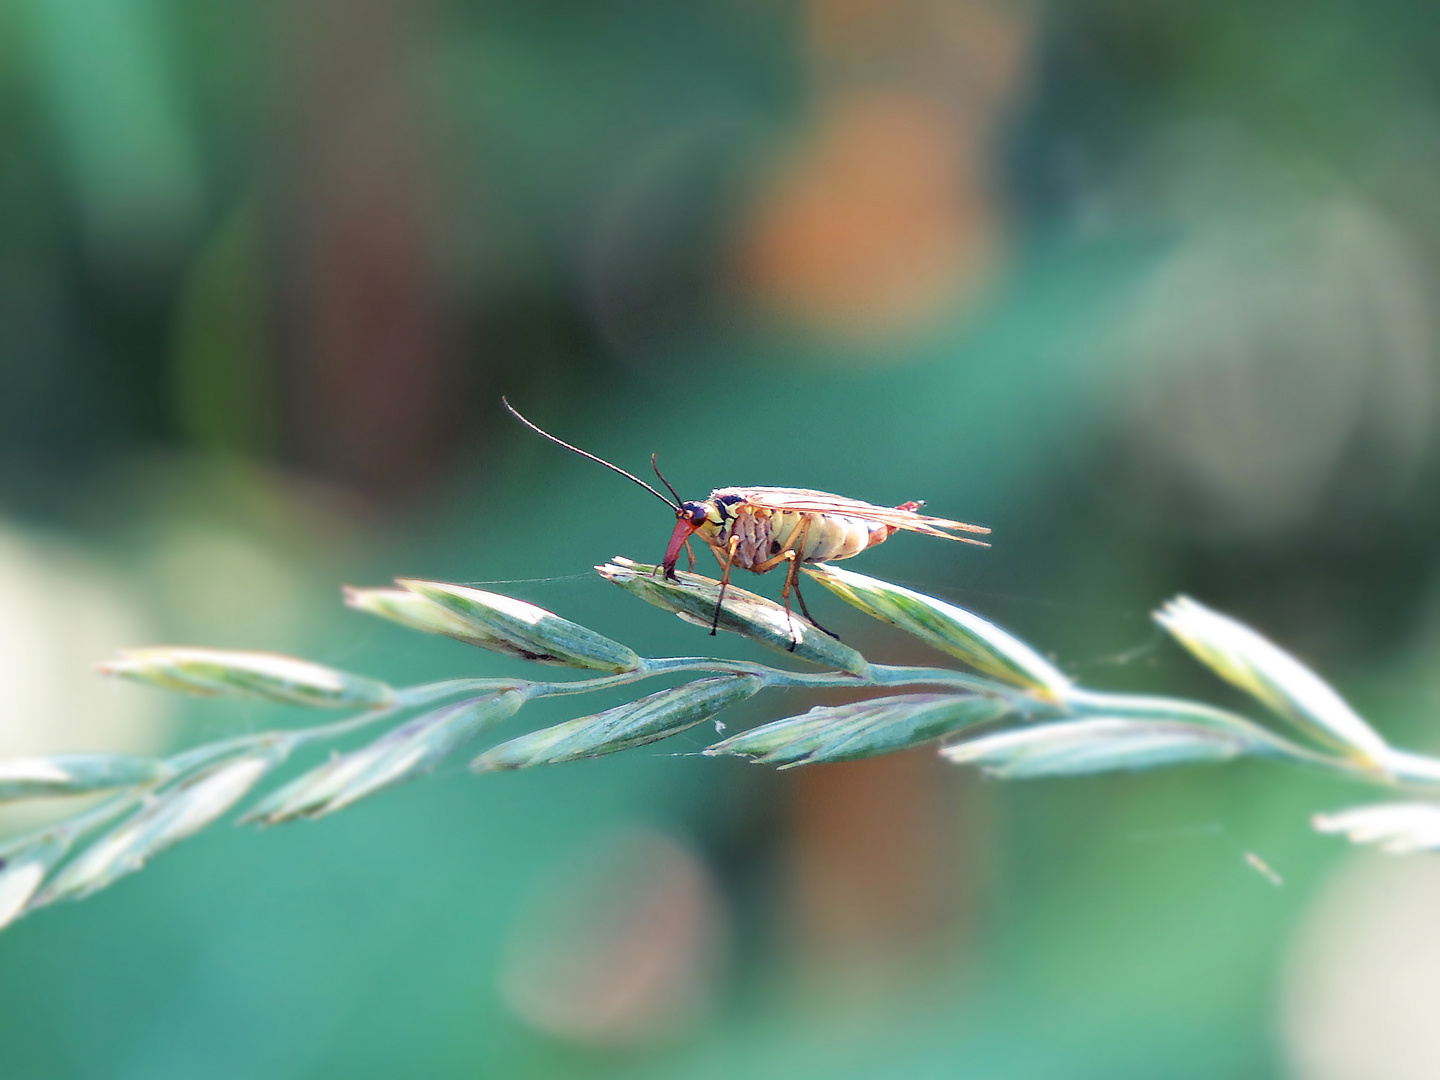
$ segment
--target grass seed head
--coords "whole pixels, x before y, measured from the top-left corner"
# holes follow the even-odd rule
[[[821,665],[863,675],[869,664],[859,652],[829,636],[793,612],[788,615],[782,605],[731,584],[727,588],[717,628],[741,635],[766,647]],[[609,563],[595,567],[601,576],[651,604],[674,613],[683,620],[708,631],[713,624],[720,591],[719,581],[679,570],[674,581],[662,576],[658,567],[617,556]]]
[[[167,778],[169,770],[162,761],[141,756],[102,754],[63,754],[51,756],[16,759],[0,761],[0,801],[87,793],[125,787],[153,784]]]
[[[1023,641],[975,614],[945,602],[884,581],[826,564],[804,567],[806,573],[847,602],[874,617],[903,629],[990,676],[1058,701],[1073,687],[1068,677]]]
[[[117,879],[142,868],[150,858],[199,831],[230,810],[268,772],[285,757],[285,744],[279,743],[218,762],[154,796],[138,812],[84,849],[75,859],[66,865],[35,899],[34,907],[62,899],[81,898],[110,885]]]
[[[642,665],[639,655],[627,647],[538,606],[508,596],[448,583],[398,578],[400,586],[446,611],[463,629],[462,634],[450,629],[435,630],[493,650],[536,662],[614,673],[634,671]]]
[[[1289,653],[1241,622],[1219,613],[1183,595],[1165,604],[1153,618],[1202,663],[1320,742],[1342,751],[1353,759],[1380,772],[1389,749],[1386,743],[1329,684]]]
[[[0,868],[0,930],[25,913],[31,901],[50,871],[68,852],[70,845],[69,840],[56,834],[42,838],[19,849],[7,852]]]
[[[1400,802],[1363,806],[1328,814],[1317,814],[1312,819],[1313,828],[1322,833],[1345,835],[1352,843],[1376,845],[1382,851],[1393,854],[1405,854],[1440,850],[1440,804],[1428,802]]]
[[[1245,754],[1252,746],[1241,734],[1200,724],[1171,721],[1100,717],[1039,724],[980,736],[944,747],[940,753],[954,763],[977,765],[990,775],[1002,779],[1016,779],[1140,770],[1195,762],[1227,760]]]
[[[752,676],[742,675],[699,679],[590,716],[581,717],[515,738],[486,751],[474,760],[471,767],[477,771],[513,769],[598,756],[667,738],[713,717],[725,707],[748,698],[760,690],[763,681]]]
[[[121,650],[117,657],[98,665],[99,672],[158,687],[201,695],[254,697],[289,704],[326,708],[377,707],[391,703],[395,692],[385,683],[293,657],[269,653],[165,646]]]
[[[444,607],[410,590],[397,588],[368,588],[345,586],[343,590],[344,602],[349,607],[387,619],[409,629],[448,636],[481,647],[490,647],[494,638],[477,636],[470,625]]]
[[[385,788],[426,773],[492,725],[511,716],[524,704],[525,694],[513,690],[464,701],[417,716],[357,750],[332,759],[307,772],[258,804],[244,819],[271,825],[303,817],[320,817],[354,803]]]
[[[903,694],[836,706],[818,706],[803,714],[768,723],[739,734],[707,748],[706,755],[734,755],[748,757],[754,762],[789,767],[801,764],[846,761],[873,756],[929,742],[966,727],[998,720],[1011,708],[1004,699],[971,694]]]

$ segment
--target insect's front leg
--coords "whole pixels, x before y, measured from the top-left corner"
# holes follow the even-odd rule
[[[715,636],[717,632],[725,594],[727,590],[731,571],[740,538],[732,535],[727,546],[725,562],[724,563],[715,613],[712,621],[711,636]]]

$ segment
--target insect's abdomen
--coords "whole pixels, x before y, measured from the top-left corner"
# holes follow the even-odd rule
[[[887,539],[891,531],[883,524],[849,516],[811,513],[803,516],[810,518],[810,526],[801,555],[803,560],[809,562],[831,561],[849,558]]]
[[[735,507],[735,516],[725,533],[740,537],[734,563],[743,568],[752,569],[791,547],[799,549],[802,560],[808,562],[834,561],[851,557],[887,539],[892,530],[885,525],[860,518],[814,512],[778,511],[746,505]],[[798,548],[804,535],[804,549]]]

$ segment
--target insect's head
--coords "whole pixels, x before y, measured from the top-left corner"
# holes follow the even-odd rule
[[[524,424],[545,438],[579,455],[595,462],[629,479],[650,492],[673,509],[677,515],[677,524],[662,564],[666,576],[673,578],[679,551],[694,532],[709,520],[720,520],[713,503],[693,502],[682,502],[674,488],[658,469],[658,457],[652,454],[652,466],[657,476],[674,497],[673,501],[633,474],[616,465],[560,439],[534,424],[523,416],[502,396],[504,407]]]
[[[673,578],[680,551],[693,534],[711,519],[712,507],[710,503],[690,501],[680,503],[677,509],[677,523],[670,539],[662,565],[662,569],[667,577]]]

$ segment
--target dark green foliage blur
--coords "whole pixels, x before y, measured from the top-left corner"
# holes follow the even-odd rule
[[[929,510],[994,528],[988,552],[902,534],[854,566],[968,606],[1026,638],[1087,684],[1246,703],[1162,641],[1147,613],[1177,591],[1246,620],[1307,659],[1398,744],[1435,747],[1440,336],[1440,26],[1424,3],[1010,3],[1005,0],[619,2],[13,0],[0,6],[0,587],[0,676],[25,686],[0,713],[0,755],[180,745],[295,718],[279,709],[168,701],[129,686],[61,693],[91,659],[148,640],[290,651],[397,682],[518,672],[523,665],[344,612],[338,586],[416,577],[496,585],[652,655],[757,655],[624,596],[589,569],[617,553],[656,562],[673,520],[647,493],[523,430],[499,408],[500,393],[559,435],[641,474],[651,452],[686,499],[732,484],[796,485]],[[612,758],[478,778],[457,767],[322,821],[259,831],[218,826],[96,899],[43,911],[0,934],[0,1078],[493,1077],[1350,1077],[1326,1055],[1321,918],[1333,880],[1360,865],[1338,840],[1309,833],[1309,814],[1362,801],[1367,792],[1261,763],[999,786],[918,754],[782,773],[696,755],[715,733],[704,728]],[[925,651],[814,589],[816,616],[875,661],[925,663]],[[730,732],[816,703],[792,692],[755,698],[725,717]],[[501,738],[572,716],[562,698],[508,720]],[[775,597],[777,574],[740,583]]]

